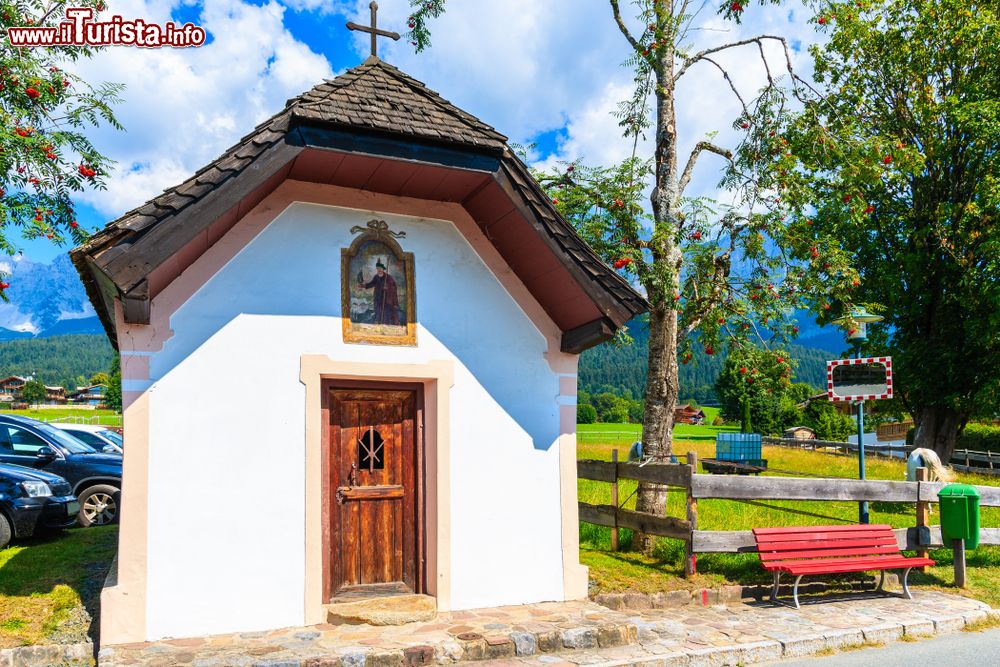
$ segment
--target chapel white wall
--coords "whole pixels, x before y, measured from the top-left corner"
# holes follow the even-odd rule
[[[563,599],[559,461],[559,378],[546,361],[547,342],[452,223],[300,203],[285,210],[174,313],[169,323],[174,334],[150,359],[147,612],[147,639],[255,630],[301,625],[304,621],[305,388],[299,380],[300,356],[310,353],[359,362],[420,363],[445,359],[455,360],[455,384],[451,391],[451,605],[458,609]],[[355,238],[348,230],[374,217],[385,219],[393,230],[407,232],[400,245],[415,256],[419,345],[412,347],[345,345],[342,341],[340,314],[340,250]]]

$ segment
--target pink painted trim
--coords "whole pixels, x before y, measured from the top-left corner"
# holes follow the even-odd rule
[[[577,421],[577,407],[574,405],[560,405],[560,432],[563,434],[575,434]]]
[[[150,357],[146,355],[141,355],[121,354],[121,371],[123,380],[150,380]]]

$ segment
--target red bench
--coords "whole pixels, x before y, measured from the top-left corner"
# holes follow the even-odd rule
[[[798,587],[803,576],[817,574],[833,574],[879,570],[881,574],[878,590],[882,592],[886,570],[899,569],[904,571],[902,579],[903,595],[908,599],[913,599],[906,584],[911,568],[935,564],[930,558],[904,557],[890,525],[841,525],[753,529],[762,566],[775,576],[770,600],[776,602],[781,574],[787,573],[795,577],[793,592],[795,608],[799,608]]]

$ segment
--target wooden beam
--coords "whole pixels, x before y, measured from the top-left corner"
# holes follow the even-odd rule
[[[685,540],[689,538],[691,531],[689,522],[673,517],[655,515],[623,509],[617,509],[610,505],[595,505],[579,502],[579,516],[581,521],[601,526],[626,528],[645,533],[659,536]]]
[[[689,487],[691,483],[691,467],[686,465],[663,463],[648,463],[642,464],[631,462],[612,462],[596,460],[578,460],[577,465],[579,478],[608,482],[614,482],[617,478],[621,478],[644,482],[660,484],[666,486]]]
[[[578,478],[606,482],[614,482],[616,479],[616,464],[608,461],[590,460],[577,460],[577,472]]]
[[[148,284],[148,280],[143,280],[137,285],[122,297],[123,316],[125,323],[147,325],[150,323],[150,298]]]
[[[501,149],[484,147],[473,149],[453,144],[436,144],[413,139],[404,139],[397,135],[381,134],[374,131],[370,133],[354,129],[332,128],[328,126],[315,125],[305,122],[289,133],[288,142],[294,145],[307,146],[361,154],[376,157],[387,157],[426,164],[478,171],[491,174],[499,170]]]
[[[601,318],[592,321],[563,333],[561,344],[561,352],[572,354],[579,354],[588,349],[613,338],[615,334],[615,328],[611,322],[605,318]]]
[[[691,547],[693,553],[721,553],[744,552],[757,552],[756,543],[751,531],[718,531],[696,530],[692,532],[692,543]]]
[[[777,500],[878,501],[916,503],[917,498],[917,482],[901,482],[843,479],[722,476],[695,474],[692,479],[692,493],[695,498]]]
[[[996,507],[1000,506],[1000,487],[992,486],[974,486],[980,495],[980,507]],[[932,502],[938,502],[938,491],[949,483],[942,482],[926,482],[920,484],[920,500]]]
[[[698,523],[698,517],[697,513],[698,501],[692,494],[690,482],[689,482],[686,495],[686,516],[692,532],[697,529]],[[689,578],[693,576],[697,573],[697,553],[693,549],[692,539],[688,539],[685,545],[685,577]],[[697,453],[693,451],[689,451],[686,457],[687,461],[688,479],[689,481],[698,468],[697,461]]]

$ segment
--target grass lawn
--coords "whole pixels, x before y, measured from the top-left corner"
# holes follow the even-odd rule
[[[683,542],[675,540],[662,540],[653,558],[629,552],[610,553],[610,529],[581,522],[581,561],[591,568],[591,576],[602,591],[633,591],[648,592],[681,588],[696,588],[727,583],[768,583],[771,577],[762,570],[756,554],[705,554],[698,557],[698,577],[690,581],[683,579]],[[706,530],[746,530],[755,527],[857,523],[858,505],[853,502],[801,501],[760,501],[746,502],[707,499],[698,502],[699,528]],[[774,447],[764,447],[764,455],[770,467],[795,473],[808,473],[834,477],[857,478],[856,458]],[[982,547],[967,553],[968,577],[966,593],[1000,608],[1000,547]],[[953,591],[952,551],[943,549],[931,551],[931,557],[939,563],[926,574],[911,573],[910,583]],[[915,506],[898,503],[873,503],[870,507],[871,523],[887,523],[896,527],[915,526]],[[868,479],[902,480],[905,476],[905,464],[900,460],[872,457],[867,462]],[[580,479],[578,487],[580,501],[596,504],[610,504],[610,484]],[[615,445],[583,442],[578,445],[578,458],[609,460]],[[679,441],[674,443],[674,451],[681,458],[687,451],[696,451],[701,458],[714,456],[714,442]],[[666,514],[679,517],[685,516],[683,489],[670,492]],[[636,483],[624,479],[620,484],[620,500],[625,507],[634,508]],[[999,485],[1000,477],[959,473],[959,481],[981,485]],[[983,508],[982,525],[988,527],[1000,526],[1000,508]],[[631,539],[631,531],[621,529],[621,541],[626,547]],[[624,458],[625,451],[619,446],[619,457]],[[786,508],[809,514],[790,513]],[[938,523],[936,515],[932,515],[931,523]]]
[[[637,424],[594,423],[596,424],[577,424],[577,442],[584,443],[620,445],[630,445],[639,438],[642,430],[642,424]],[[714,441],[717,433],[722,432],[739,432],[739,425],[711,426],[712,421],[719,415],[720,408],[711,407],[701,407],[706,415],[705,424],[700,426],[685,424],[677,424],[674,429],[675,437],[694,441],[699,440]],[[627,448],[619,454],[623,458],[627,452]]]
[[[0,414],[7,414],[24,416],[46,421],[51,421],[68,417],[75,418],[85,418],[87,423],[121,426],[121,415],[113,410],[104,409],[58,408],[27,409],[21,410],[0,410]]]
[[[19,541],[0,551],[0,648],[47,643],[73,636],[76,641],[85,641],[90,628],[90,617],[96,618],[96,609],[101,588],[116,549],[118,526],[101,526],[86,529],[76,528],[47,536]]]

